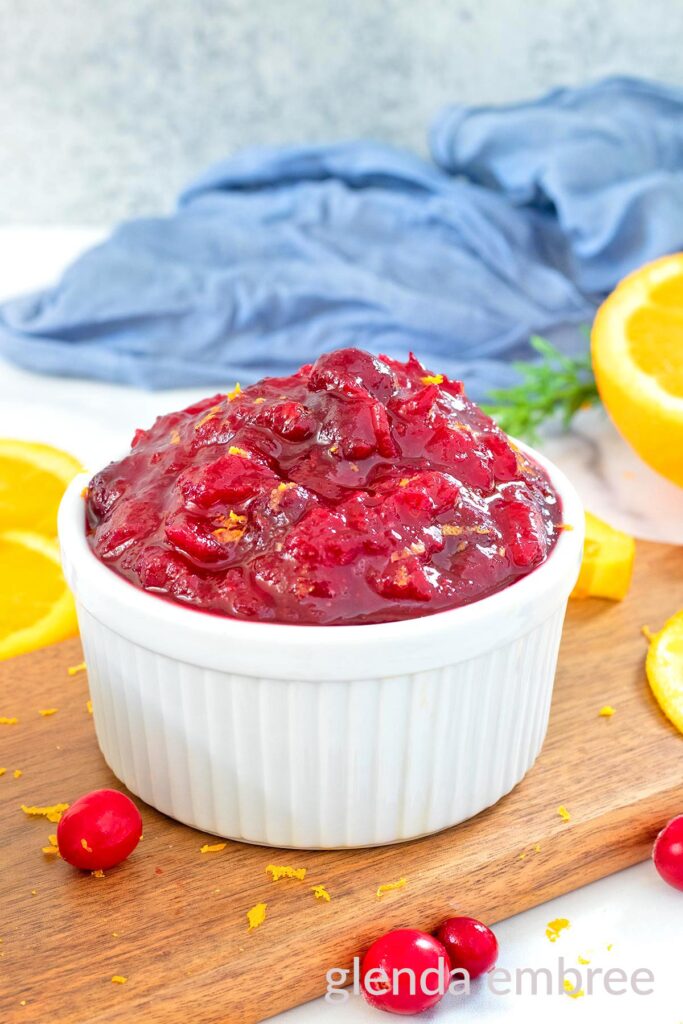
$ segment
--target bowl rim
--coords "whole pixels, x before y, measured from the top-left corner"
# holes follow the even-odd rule
[[[527,633],[565,604],[578,576],[583,548],[584,528],[583,506],[575,489],[563,472],[530,446],[511,438],[524,454],[536,461],[546,472],[562,503],[563,521],[572,528],[561,532],[548,558],[527,575],[495,593],[469,604],[413,618],[373,624],[339,625],[289,624],[243,620],[213,613],[165,599],[135,586],[98,559],[85,538],[82,492],[91,474],[79,474],[69,485],[59,506],[58,531],[64,572],[82,614],[83,610],[118,634],[146,648],[178,660],[216,670],[287,679],[334,680],[362,679],[441,668],[495,649]]]

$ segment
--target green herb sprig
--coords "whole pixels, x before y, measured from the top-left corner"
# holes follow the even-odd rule
[[[532,443],[538,439],[538,429],[544,423],[558,418],[566,429],[578,410],[600,401],[589,356],[571,357],[562,353],[547,340],[537,335],[530,338],[531,347],[542,357],[540,362],[515,362],[513,366],[523,378],[519,384],[508,389],[497,389],[490,392],[491,404],[483,404],[483,409],[505,432]]]

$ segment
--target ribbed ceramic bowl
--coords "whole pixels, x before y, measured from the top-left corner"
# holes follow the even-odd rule
[[[112,771],[131,791],[162,812],[206,832],[253,843],[296,848],[339,848],[392,843],[445,829],[495,803],[521,780],[539,754],[546,730],[561,631],[567,599],[577,577],[583,545],[583,512],[577,494],[562,473],[534,452],[526,449],[547,471],[563,503],[563,518],[574,529],[562,532],[547,562],[511,587],[465,607],[397,623],[341,627],[296,626],[243,621],[202,613],[139,590],[101,563],[86,543],[82,494],[85,477],[73,480],[58,512],[64,572],[75,595],[100,748]]]

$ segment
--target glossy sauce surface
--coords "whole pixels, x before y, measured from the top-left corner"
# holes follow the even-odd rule
[[[130,454],[95,475],[86,496],[86,530],[94,553],[107,565],[139,587],[201,610],[247,619],[299,624],[362,624],[413,618],[469,603],[508,586],[543,562],[554,544],[561,521],[560,502],[543,469],[521,454],[476,405],[465,397],[462,384],[426,370],[413,357],[405,364],[350,348],[326,354],[288,378],[268,378],[248,388],[216,396],[159,418],[149,430],[136,432]]]

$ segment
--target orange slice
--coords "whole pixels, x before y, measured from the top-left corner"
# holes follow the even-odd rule
[[[0,533],[0,661],[60,641],[77,634],[77,623],[74,603],[62,574],[59,548],[56,540],[32,532],[15,530]]]
[[[0,531],[11,529],[26,529],[51,536],[57,536],[57,508],[66,487],[73,477],[82,470],[82,466],[72,455],[47,445],[13,439],[0,439]]]
[[[677,253],[646,265],[623,280],[598,310],[591,336],[592,360],[599,393],[610,416],[619,431],[646,463],[679,486],[683,486],[683,253]]]
[[[649,683],[653,693],[662,710],[679,731],[683,733],[683,610],[668,620],[662,630],[651,637],[646,663],[646,670]]]

